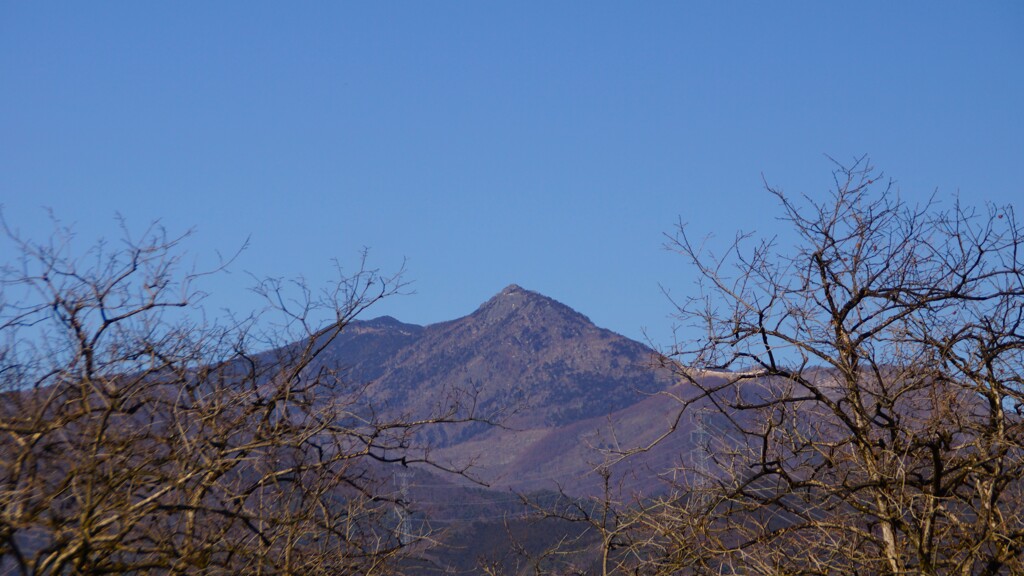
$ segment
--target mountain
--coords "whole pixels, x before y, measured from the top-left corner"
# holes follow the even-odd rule
[[[682,457],[692,463],[701,454],[691,415],[677,422],[685,386],[657,363],[657,353],[649,347],[594,325],[586,316],[553,299],[512,284],[462,318],[425,326],[407,324],[387,316],[350,324],[319,359],[342,372],[352,382],[366,385],[366,398],[377,410],[412,416],[428,415],[455,395],[471,393],[479,413],[500,415],[501,426],[478,424],[432,428],[429,438],[432,461],[458,468],[469,466],[470,474],[485,485],[415,467],[393,473],[392,488],[435,528],[444,528],[446,545],[433,558],[434,567],[454,567],[472,572],[478,558],[509,550],[508,534],[512,533],[535,552],[559,540],[583,537],[577,524],[533,524],[530,508],[522,506],[521,494],[533,501],[551,501],[558,492],[570,497],[599,496],[606,487],[597,469],[624,451],[651,443],[673,427],[677,430],[651,450],[631,456],[611,469],[610,483],[624,500],[664,489],[660,473],[677,465]]]
[[[547,297],[511,284],[466,317],[424,327],[402,323],[388,317],[352,323],[326,353],[323,360],[344,367],[349,378],[362,382],[373,382],[373,399],[377,404],[414,412],[430,407],[454,390],[474,390],[481,410],[512,409],[516,413],[504,423],[514,427],[563,426],[590,417],[607,415],[638,401],[638,394],[654,393],[671,385],[667,376],[652,369],[654,352],[641,344],[593,325],[587,317]],[[444,444],[468,439],[473,434],[450,440]]]
[[[426,326],[406,324],[389,317],[353,322],[323,355],[322,361],[343,369],[350,381],[370,383],[366,394],[376,409],[424,416],[455,394],[473,392],[479,414],[500,414],[502,427],[477,424],[433,429],[429,441],[434,448],[433,457],[456,467],[473,463],[472,473],[495,489],[525,491],[560,488],[575,494],[591,494],[600,488],[600,478],[593,472],[602,462],[602,450],[631,448],[651,441],[672,426],[679,404],[664,393],[676,386],[672,374],[656,367],[656,353],[646,346],[593,324],[586,316],[553,299],[512,284],[462,318]],[[640,457],[632,468],[665,464],[678,457],[679,443],[690,438],[677,433],[679,440]],[[648,489],[659,483],[656,475],[646,480]]]

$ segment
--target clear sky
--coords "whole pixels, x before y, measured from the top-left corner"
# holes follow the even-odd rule
[[[1024,189],[1024,2],[253,2],[0,2],[0,198],[7,220],[25,235],[42,238],[50,231],[43,207],[50,207],[86,239],[117,235],[114,214],[120,213],[137,229],[158,218],[170,231],[197,230],[188,247],[204,258],[251,243],[227,275],[207,280],[211,306],[252,307],[248,275],[303,276],[316,286],[332,276],[332,257],[353,265],[365,245],[375,266],[391,271],[406,261],[415,294],[385,302],[374,312],[421,324],[461,317],[511,282],[547,294],[590,316],[597,324],[640,339],[644,327],[658,344],[668,342],[672,309],[658,285],[683,295],[692,277],[681,258],[663,251],[664,235],[681,219],[698,232],[730,237],[736,229],[776,232],[776,203],[762,191],[762,177],[790,192],[820,195],[830,184],[830,155],[844,161],[867,153],[909,200],[959,195],[965,203],[1019,203]]]

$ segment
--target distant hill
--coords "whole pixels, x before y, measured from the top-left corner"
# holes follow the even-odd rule
[[[676,424],[678,430],[654,449],[630,457],[612,468],[611,483],[619,497],[630,498],[656,493],[665,486],[659,474],[683,460],[693,463],[700,455],[691,415],[676,423],[685,386],[658,364],[655,350],[593,324],[586,316],[553,299],[511,284],[463,318],[425,326],[407,324],[388,316],[351,323],[318,359],[323,366],[341,371],[349,381],[366,385],[366,400],[378,411],[415,416],[428,414],[457,392],[473,391],[478,413],[499,416],[502,427],[479,423],[430,429],[431,459],[457,467],[471,465],[470,473],[486,485],[416,467],[393,473],[392,488],[419,510],[418,521],[428,522],[432,530],[443,529],[449,541],[460,544],[436,555],[434,569],[445,566],[471,571],[477,558],[501,549],[499,541],[507,542],[506,530],[512,530],[537,547],[571,535],[581,527],[556,523],[540,526],[532,524],[519,496],[541,501],[562,493],[570,497],[598,496],[604,488],[597,468],[623,451],[648,444]]]
[[[453,389],[477,388],[483,409],[514,406],[520,411],[509,423],[521,426],[564,426],[593,416],[603,416],[637,402],[639,393],[650,393],[665,389],[672,381],[652,369],[653,351],[639,343],[593,325],[587,317],[550,298],[512,284],[465,317],[424,327],[402,323],[387,316],[351,324],[322,359],[345,368],[351,379],[374,382],[374,401],[403,409],[415,408]]]

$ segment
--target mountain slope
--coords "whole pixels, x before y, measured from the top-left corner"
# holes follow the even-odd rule
[[[389,317],[351,323],[321,359],[340,369],[355,383],[367,383],[366,396],[376,409],[414,416],[429,414],[457,391],[472,391],[481,414],[503,413],[502,426],[469,425],[431,429],[432,460],[459,468],[471,465],[470,474],[488,484],[486,488],[460,477],[432,474],[428,467],[385,472],[393,490],[426,520],[417,529],[447,529],[445,541],[452,545],[437,552],[436,568],[458,565],[472,573],[476,559],[503,549],[507,530],[518,530],[540,549],[560,539],[579,536],[577,526],[556,526],[541,534],[529,518],[531,513],[516,494],[531,494],[532,501],[550,499],[553,490],[573,496],[599,496],[604,488],[597,470],[610,454],[650,443],[676,424],[679,429],[654,449],[633,456],[614,468],[611,480],[624,499],[664,488],[659,474],[684,460],[693,462],[696,457],[693,420],[675,421],[681,407],[672,395],[681,396],[687,388],[664,369],[655,368],[656,353],[644,345],[598,327],[585,316],[546,296],[511,284],[465,317],[426,326],[407,325]]]
[[[511,284],[465,317],[426,326],[407,325],[389,317],[351,323],[321,359],[341,369],[353,382],[368,383],[367,396],[376,409],[418,416],[428,414],[456,394],[473,393],[479,414],[501,414],[502,428],[478,424],[431,429],[426,439],[435,447],[435,457],[457,466],[475,462],[474,472],[493,485],[520,490],[576,485],[596,467],[599,448],[649,441],[671,423],[675,403],[658,394],[674,384],[670,374],[653,368],[655,353],[646,346],[594,325],[587,317],[550,298]],[[639,420],[648,426],[642,431],[633,426],[627,439],[609,428],[612,417],[623,424]],[[648,412],[631,416],[630,409]]]
[[[347,368],[350,378],[374,382],[372,399],[380,405],[410,411],[425,410],[453,390],[475,390],[480,407],[486,411],[502,408],[515,410],[515,415],[506,423],[512,426],[557,426],[596,416],[604,416],[638,401],[637,392],[649,393],[666,388],[670,381],[650,368],[654,352],[642,345],[594,325],[585,316],[550,298],[512,284],[464,318],[423,327],[400,323],[388,318],[354,323],[330,349],[328,359]]]

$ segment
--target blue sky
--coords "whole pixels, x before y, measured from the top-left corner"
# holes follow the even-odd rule
[[[738,228],[774,235],[780,228],[776,203],[762,190],[761,177],[789,192],[820,196],[831,181],[827,154],[844,161],[867,153],[910,201],[958,194],[966,204],[1018,202],[1024,193],[1024,2],[830,2],[826,3],[624,2],[503,3],[489,2],[176,2],[32,3],[0,0],[0,198],[6,219],[27,236],[44,238],[50,230],[43,206],[77,228],[83,246],[98,235],[117,236],[114,214],[120,213],[137,229],[158,218],[170,231],[196,230],[187,247],[205,260],[251,241],[227,274],[206,281],[210,307],[251,308],[249,275],[302,276],[316,286],[332,278],[332,257],[353,266],[362,247],[369,247],[372,265],[391,271],[405,262],[415,294],[386,301],[373,312],[423,324],[463,316],[511,282],[550,295],[587,314],[598,324],[639,339],[645,327],[656,343],[668,343],[672,310],[659,285],[680,295],[691,289],[692,275],[682,259],[663,250],[664,234],[682,219],[697,233],[730,238]]]

